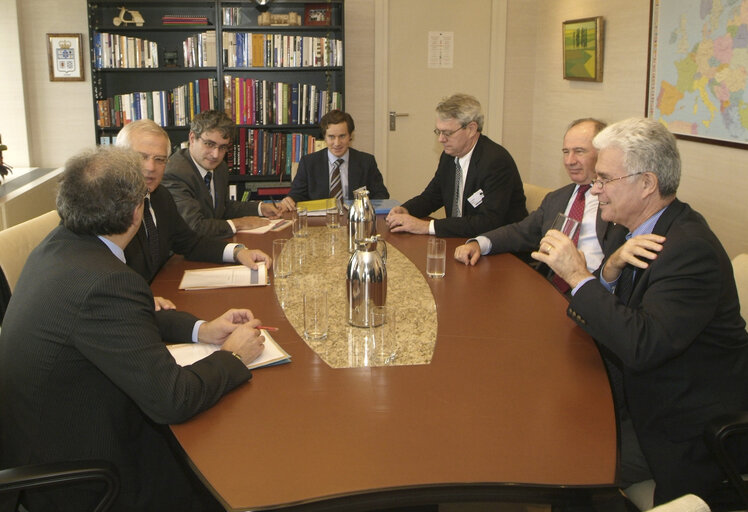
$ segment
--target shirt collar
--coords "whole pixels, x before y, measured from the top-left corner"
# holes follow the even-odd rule
[[[332,154],[328,148],[328,161],[330,165],[332,165],[340,158],[344,159],[344,164],[347,164],[350,152],[349,150],[345,150],[347,151],[340,157],[338,157]]]
[[[639,226],[632,232],[627,235],[626,239],[629,239],[635,236],[646,234],[652,234],[654,227],[661,216],[667,208],[667,206],[657,212],[649,218]]]
[[[123,249],[109,239],[103,236],[98,235],[98,237],[109,249],[118,259],[124,263],[126,263],[125,255]]]

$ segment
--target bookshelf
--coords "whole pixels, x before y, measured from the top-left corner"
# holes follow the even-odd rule
[[[251,1],[195,0],[88,0],[90,62],[97,144],[111,143],[122,125],[133,120],[149,117],[165,128],[175,148],[188,139],[190,117],[204,109],[223,109],[237,124],[234,150],[226,153],[233,183],[240,198],[246,190],[255,196],[290,186],[291,168],[301,155],[314,151],[314,138],[320,136],[318,121],[331,108],[344,108],[345,85],[343,0],[314,1],[294,0],[274,0],[264,7]],[[114,22],[123,4],[129,9],[138,11],[144,20],[142,26]],[[289,21],[297,25],[277,25]]]

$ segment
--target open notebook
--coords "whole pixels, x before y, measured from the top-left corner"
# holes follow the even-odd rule
[[[217,345],[199,343],[170,344],[167,347],[177,363],[181,366],[186,366],[206,357],[221,348]],[[282,349],[264,328],[261,332],[265,339],[265,347],[262,354],[256,359],[246,366],[251,369],[291,362],[291,356]]]

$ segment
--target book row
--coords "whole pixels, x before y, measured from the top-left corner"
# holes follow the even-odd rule
[[[112,68],[155,68],[159,67],[158,54],[158,43],[148,40],[126,35],[95,32],[93,37],[94,53],[94,64],[97,69]]]
[[[161,126],[187,126],[196,113],[216,108],[216,81],[212,78],[204,78],[189,82],[169,90],[126,93],[103,99],[96,100],[97,106],[97,125],[103,128],[120,127],[132,121],[148,118],[152,120]]]
[[[267,67],[330,67],[343,66],[343,49],[342,40],[324,37],[262,33],[222,32],[223,65],[229,67],[242,67],[246,68]]]
[[[238,124],[263,125],[281,124],[302,125],[319,123],[322,116],[334,109],[342,109],[343,103],[342,93],[319,88],[315,84],[274,82],[270,81],[224,75],[224,111]]]
[[[315,138],[311,135],[299,133],[288,133],[246,128],[239,128],[235,136],[235,143],[232,150],[227,153],[227,161],[230,174],[239,175],[274,176],[289,178],[292,170],[298,163],[302,156],[315,151]]]

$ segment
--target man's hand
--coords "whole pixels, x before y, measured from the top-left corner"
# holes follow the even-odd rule
[[[213,320],[202,324],[198,330],[198,342],[220,345],[227,341],[227,338],[240,326],[245,324],[260,325],[259,321],[254,321],[252,312],[247,309],[230,309],[220,316]]]
[[[275,219],[280,218],[282,212],[271,203],[261,203],[260,208],[263,216],[269,219]]]
[[[646,234],[636,236],[628,240],[611,255],[606,262],[602,272],[602,276],[607,282],[611,283],[618,279],[623,268],[628,264],[641,269],[645,269],[649,266],[649,262],[644,260],[653,260],[657,258],[657,254],[662,250],[665,237],[654,234]]]
[[[279,208],[281,212],[293,212],[296,208],[296,204],[294,200],[290,196],[286,196],[281,200]]]
[[[226,340],[221,349],[237,354],[245,365],[250,363],[258,357],[264,349],[264,337],[257,328],[260,324],[259,320],[255,319],[250,322],[240,325],[234,330]]]
[[[262,251],[254,249],[248,249],[246,248],[239,251],[236,257],[237,261],[243,265],[252,269],[257,269],[257,263],[263,261],[265,262],[267,270],[272,267],[272,258]]]
[[[154,296],[155,311],[166,310],[171,310],[176,309],[175,304],[169,300],[159,296]]]
[[[471,241],[467,243],[456,247],[454,254],[454,258],[458,261],[471,266],[475,265],[481,257],[481,251],[478,242],[474,241]]]
[[[559,231],[551,228],[541,240],[539,250],[531,253],[532,258],[546,264],[573,289],[583,280],[593,275],[587,270],[586,260],[582,251],[578,250],[570,238]]]
[[[267,225],[270,221],[265,218],[254,216],[246,216],[244,217],[232,219],[232,221],[237,230],[249,230]]]
[[[386,222],[391,232],[405,232],[417,234],[429,234],[429,227],[430,221],[419,219],[410,215],[405,207],[397,206],[390,210],[386,218]]]

